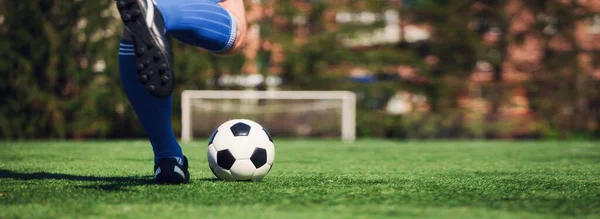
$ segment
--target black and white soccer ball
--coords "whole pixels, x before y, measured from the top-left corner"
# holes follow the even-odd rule
[[[271,136],[268,131],[259,124],[253,121],[245,119],[235,119],[222,123],[213,133],[209,140],[207,153],[209,166],[216,177],[222,180],[233,181],[261,181],[269,172],[273,164],[275,156],[274,144]]]

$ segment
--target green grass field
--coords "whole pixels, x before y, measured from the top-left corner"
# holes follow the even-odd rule
[[[0,142],[0,218],[82,217],[111,218],[119,217],[132,218],[391,218],[409,217],[458,218],[519,218],[577,217],[600,218],[600,143],[588,142],[397,142],[377,140],[362,140],[352,144],[344,144],[337,141],[312,140],[276,140],[276,157],[274,167],[262,183],[215,181],[206,161],[206,146],[203,141],[184,145],[184,151],[190,159],[192,182],[186,185],[174,186],[153,185],[152,180],[152,154],[149,144],[144,141],[97,142],[28,142],[22,143]]]

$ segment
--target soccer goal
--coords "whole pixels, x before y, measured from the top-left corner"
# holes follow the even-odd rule
[[[356,118],[356,94],[349,91],[234,91],[208,90],[185,90],[182,94],[182,129],[181,138],[182,142],[188,142],[199,136],[208,138],[214,129],[227,120],[241,118],[253,120],[259,123],[269,130],[274,137],[291,137],[339,138],[350,143],[355,140]]]

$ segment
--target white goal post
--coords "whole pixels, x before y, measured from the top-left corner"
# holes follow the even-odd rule
[[[194,117],[192,100],[197,99],[224,100],[248,100],[252,101],[265,100],[338,100],[341,102],[340,108],[341,110],[341,139],[347,142],[353,142],[356,137],[356,93],[348,91],[264,91],[242,90],[186,90],[182,92],[182,103],[181,101],[182,115],[181,119],[182,125],[181,142],[189,142],[193,140],[193,126],[192,122]]]

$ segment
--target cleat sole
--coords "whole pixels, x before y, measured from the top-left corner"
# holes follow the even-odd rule
[[[173,80],[172,62],[170,52],[165,34],[161,34],[160,32],[164,25],[162,20],[157,24],[156,19],[162,19],[162,16],[159,11],[154,9],[154,19],[151,24],[146,23],[147,6],[145,4],[149,1],[141,0],[117,0],[117,6],[123,22],[127,30],[131,35],[133,39],[135,53],[137,57],[136,62],[139,82],[153,95],[163,97],[169,96],[172,92],[174,85]]]

